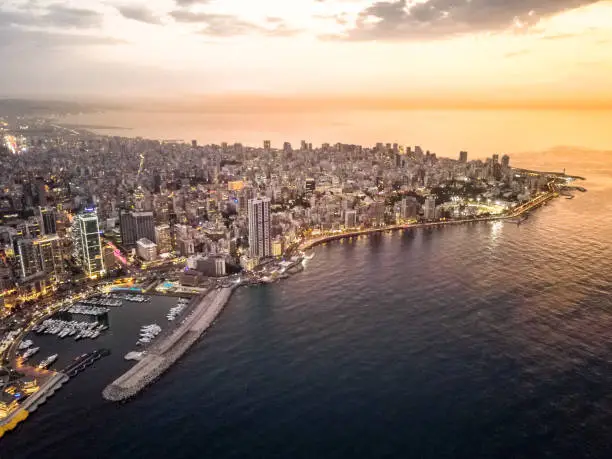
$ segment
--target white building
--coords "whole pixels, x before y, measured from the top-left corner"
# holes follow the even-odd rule
[[[146,238],[142,238],[137,241],[137,253],[139,257],[146,261],[154,261],[157,257],[157,245],[148,239]]]

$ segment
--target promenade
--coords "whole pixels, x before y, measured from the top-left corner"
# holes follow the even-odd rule
[[[512,219],[519,217],[531,210],[543,205],[558,195],[554,187],[550,187],[550,191],[540,195],[533,199],[513,209],[507,214],[495,216],[457,220],[448,220],[433,222],[413,223],[390,225],[364,229],[359,229],[336,233],[328,234],[302,242],[298,247],[299,250],[303,251],[324,243],[346,238],[350,238],[382,232],[431,227],[469,223],[496,221]]]
[[[102,393],[104,398],[111,401],[121,401],[134,396],[147,386],[153,382],[183,355],[212,324],[220,313],[232,294],[233,287],[212,290],[207,294],[199,299],[199,303],[188,317],[169,335],[164,339],[151,347],[143,358],[130,369],[105,388]]]

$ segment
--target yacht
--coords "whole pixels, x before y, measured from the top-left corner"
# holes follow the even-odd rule
[[[58,356],[58,354],[54,354],[41,361],[40,364],[38,366],[39,369],[45,369],[50,365],[57,360]]]
[[[33,355],[37,353],[40,349],[39,347],[35,347],[29,349],[24,353],[22,357],[24,361],[26,360]]]
[[[25,340],[20,343],[18,347],[18,350],[23,350],[31,346],[34,343],[30,340]]]

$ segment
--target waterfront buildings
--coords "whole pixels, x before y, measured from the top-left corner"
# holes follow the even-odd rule
[[[344,225],[346,229],[355,228],[357,225],[357,212],[354,210],[346,210],[345,213],[345,218]]]
[[[425,199],[424,208],[423,206],[424,215],[424,219],[427,220],[434,220],[436,217],[436,202],[435,197],[431,196],[430,196]]]
[[[263,198],[252,199],[248,201],[249,249],[250,257],[260,259],[272,256],[270,224],[270,199],[265,197]]]

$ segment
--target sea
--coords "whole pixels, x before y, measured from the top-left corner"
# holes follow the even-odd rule
[[[66,385],[16,429],[0,441],[0,459],[111,458],[115,459],[192,458],[368,458],[469,459],[486,458],[563,459],[612,458],[612,152],[569,147],[511,156],[514,165],[566,171],[587,178],[578,183],[589,191],[575,193],[575,199],[559,198],[532,213],[524,224],[494,222],[401,231],[338,241],[317,247],[302,273],[275,284],[237,289],[218,320],[182,359],[150,387],[126,403],[104,402],[100,391],[128,365],[115,359],[125,349],[109,340],[103,344],[113,350],[113,356],[101,360]],[[133,307],[111,321],[111,330],[133,334],[143,322],[155,320],[157,312],[144,313]]]

